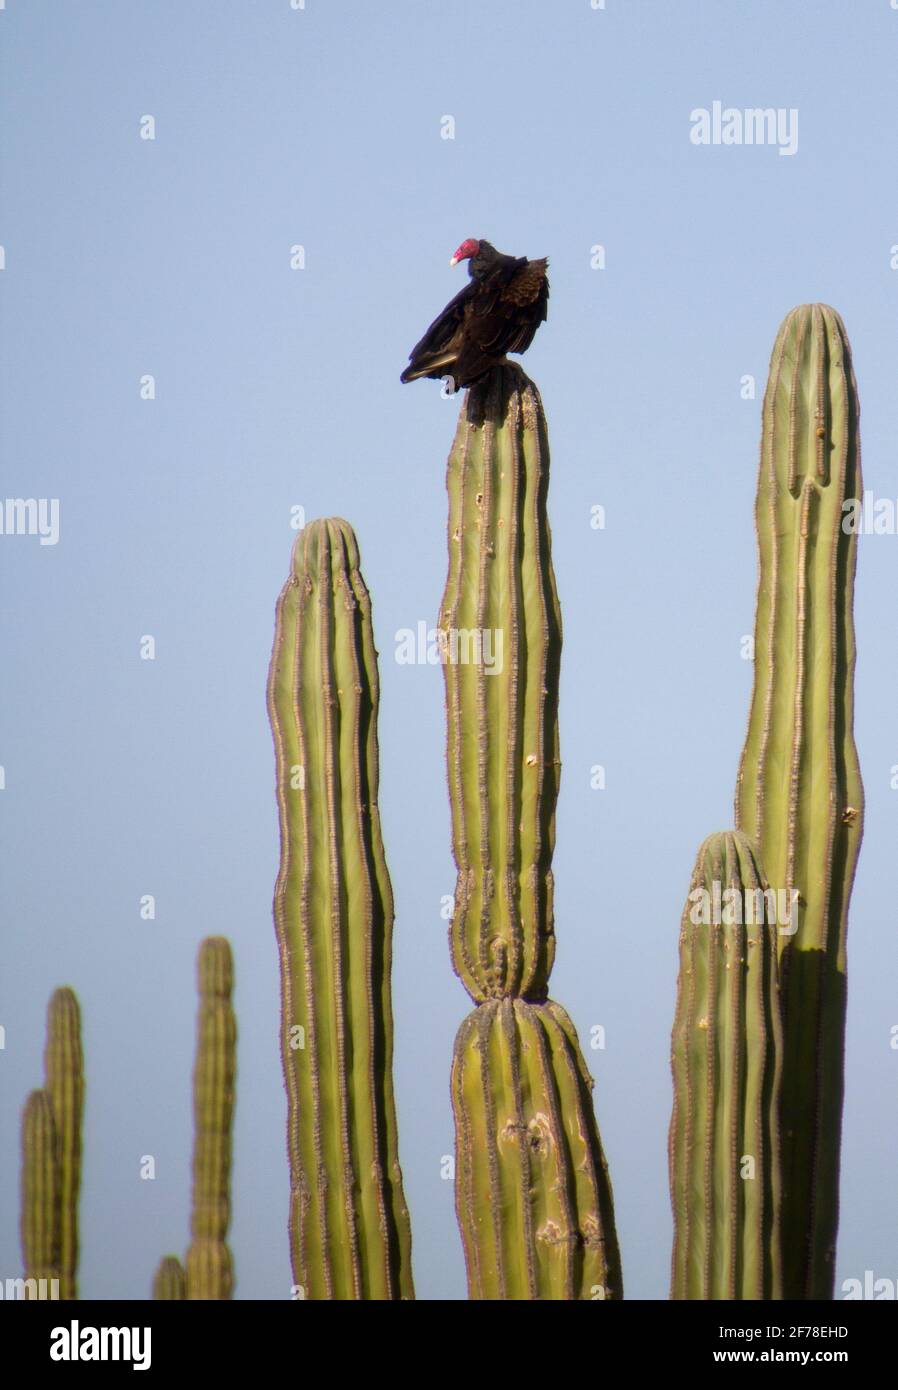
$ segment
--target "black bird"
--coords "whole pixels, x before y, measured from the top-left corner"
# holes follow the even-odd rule
[[[547,318],[548,287],[546,258],[532,260],[501,254],[487,240],[469,239],[462,243],[449,262],[452,266],[468,258],[470,282],[454,297],[411,351],[409,364],[400,377],[403,384],[422,377],[435,378],[452,377],[456,390],[471,385],[493,367],[503,361],[507,352],[523,353],[528,348],[540,323]]]

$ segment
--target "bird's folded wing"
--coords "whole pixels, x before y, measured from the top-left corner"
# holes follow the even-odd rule
[[[439,352],[444,349],[462,323],[466,306],[476,286],[470,281],[446,306],[436,319],[430,325],[421,339],[412,350],[409,357],[410,362],[414,363],[421,355]]]

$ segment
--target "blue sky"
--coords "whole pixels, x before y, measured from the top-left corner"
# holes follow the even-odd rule
[[[279,853],[265,687],[276,597],[289,565],[292,508],[350,519],[358,533],[381,659],[381,812],[396,901],[394,988],[400,1138],[420,1298],[463,1298],[465,1273],[442,1156],[453,1149],[448,1079],[452,1040],[469,1002],[451,971],[440,902],[453,889],[440,670],[396,663],[395,633],[436,617],[446,573],[444,469],[458,407],[434,383],[398,384],[409,349],[464,278],[447,260],[465,236],[485,236],[504,251],[550,258],[551,310],[524,363],[543,393],[552,444],[551,522],[565,637],[560,718],[563,767],[555,859],[558,954],[551,987],[586,1041],[601,1023],[607,1046],[587,1053],[614,1187],[628,1295],[666,1298],[671,1229],[665,1160],[678,924],[696,848],[709,831],[728,827],[752,677],[739,645],[753,626],[756,573],[752,516],[763,383],[776,328],[793,304],[822,299],[841,311],[852,341],[861,399],[865,486],[896,499],[897,373],[896,11],[888,3],[607,0],[361,3],[273,0],[7,2],[1,12],[0,437],[7,494],[60,499],[59,543],[2,536],[2,890],[0,1102],[0,1275],[18,1273],[17,1109],[39,1078],[45,1002],[54,985],[72,983],[84,1006],[88,1091],[82,1229],[84,1297],[146,1297],[160,1255],[187,1246],[196,944],[207,933],[226,933],[235,947],[240,1041],[232,1238],[240,1298],[288,1298],[287,1181],[271,898]],[[849,928],[849,1000],[839,1280],[896,1273],[898,1110],[898,932],[897,792],[898,535],[861,536],[857,580],[857,733],[868,811]],[[690,112],[723,106],[797,109],[797,148],[694,145]],[[156,1181],[139,1180],[140,1155],[156,1156]],[[139,899],[156,895],[156,920],[141,920]],[[143,635],[155,637],[156,660],[139,659]],[[605,790],[589,786],[594,764],[606,768]]]

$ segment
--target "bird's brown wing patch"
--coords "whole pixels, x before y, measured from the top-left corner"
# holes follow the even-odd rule
[[[517,274],[503,290],[502,298],[515,305],[523,306],[533,303],[538,297],[545,284],[548,260],[546,258],[531,261]]]

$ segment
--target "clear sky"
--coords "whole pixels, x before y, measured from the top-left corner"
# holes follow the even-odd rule
[[[628,1295],[666,1298],[671,1234],[666,1155],[678,925],[696,848],[707,832],[728,827],[753,675],[740,644],[753,627],[756,577],[753,523],[761,394],[776,328],[793,304],[820,299],[840,309],[853,344],[861,398],[865,483],[878,497],[898,498],[898,273],[890,264],[898,236],[898,13],[887,0],[678,0],[452,0],[309,0],[297,9],[287,0],[7,0],[0,13],[1,245],[0,428],[5,496],[59,498],[59,542],[2,536],[0,1020],[7,1032],[0,1058],[0,1277],[18,1273],[18,1108],[39,1079],[46,999],[58,983],[75,986],[84,1010],[87,1083],[81,1282],[84,1297],[146,1297],[160,1255],[187,1247],[196,946],[204,934],[225,933],[235,946],[240,1041],[232,1239],[240,1298],[288,1298],[287,1173],[278,1031],[278,970],[270,905],[279,852],[265,686],[276,596],[289,567],[292,508],[350,519],[358,533],[381,659],[381,811],[396,900],[394,995],[400,1140],[420,1298],[463,1298],[466,1285],[451,1192],[440,1163],[453,1146],[448,1080],[452,1040],[469,1002],[450,965],[440,900],[453,891],[440,670],[396,663],[396,631],[435,620],[446,574],[444,467],[458,408],[434,383],[398,384],[409,349],[465,277],[447,261],[462,238],[482,235],[506,252],[550,257],[551,313],[523,363],[542,391],[552,441],[551,523],[564,626],[553,996],[571,1012],[587,1052],[615,1196]],[[862,536],[857,577],[857,732],[868,815],[851,913],[842,1210],[837,1277],[898,1277],[898,1070],[897,793],[898,535]],[[713,105],[797,109],[797,150],[692,143],[690,113]],[[139,1179],[144,1154],[156,1157],[156,1180]],[[144,894],[156,896],[155,921],[140,918]],[[605,1049],[587,1047],[594,1024],[605,1027]],[[140,659],[143,636],[155,638],[155,660]]]

